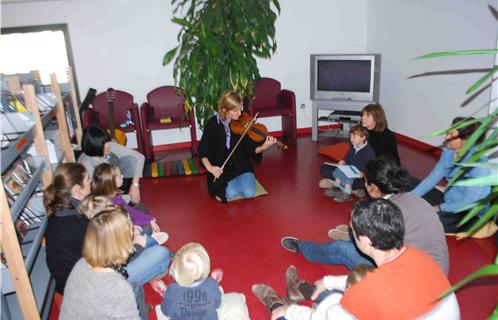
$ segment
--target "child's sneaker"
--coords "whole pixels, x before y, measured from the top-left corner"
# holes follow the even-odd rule
[[[155,232],[150,236],[160,245],[161,245],[167,241],[169,239],[169,235],[165,232]]]
[[[324,178],[319,181],[319,187],[323,189],[328,189],[334,186],[335,185],[333,180],[326,178]]]
[[[352,201],[352,196],[350,194],[342,193],[341,194],[335,197],[334,196],[334,201],[338,203],[343,203]]]
[[[327,197],[335,198],[335,197],[339,196],[342,192],[341,188],[337,187],[338,186],[334,186],[328,189],[324,192]]]
[[[167,289],[167,287],[165,283],[161,280],[160,279],[158,280],[153,280],[149,282],[153,290],[161,296],[161,298],[163,298]]]
[[[223,269],[219,268],[217,268],[212,271],[210,276],[214,279],[219,283],[222,281],[223,276],[224,272]]]

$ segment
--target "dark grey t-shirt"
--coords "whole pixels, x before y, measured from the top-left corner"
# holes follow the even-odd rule
[[[449,268],[449,261],[447,245],[443,227],[436,212],[425,200],[420,197],[408,192],[408,193],[395,194],[388,197],[388,200],[395,204],[400,208],[404,218],[405,226],[405,231],[404,244],[413,246],[423,250],[431,256],[440,266],[445,273],[448,274]]]
[[[175,283],[168,286],[161,308],[162,312],[173,320],[218,320],[217,310],[220,306],[221,302],[221,292],[218,283],[214,279],[209,277],[196,286],[186,287],[182,287]]]

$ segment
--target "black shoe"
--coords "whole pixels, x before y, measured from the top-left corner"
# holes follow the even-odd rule
[[[285,237],[281,239],[281,243],[284,248],[294,253],[296,253],[299,251],[298,246],[299,241],[297,238],[291,237]]]

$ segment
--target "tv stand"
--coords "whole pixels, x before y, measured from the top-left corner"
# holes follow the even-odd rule
[[[366,105],[375,103],[376,102],[363,101],[337,100],[312,100],[312,141],[318,141],[318,126],[319,110],[335,111],[339,117],[337,122],[341,122],[340,116],[349,117],[354,116],[356,117],[361,116],[361,111]],[[346,115],[342,115],[343,112]]]

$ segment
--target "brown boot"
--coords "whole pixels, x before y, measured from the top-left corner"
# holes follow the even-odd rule
[[[299,278],[297,271],[295,267],[296,266],[291,265],[287,270],[286,274],[287,294],[287,299],[295,304],[306,299],[299,289],[300,285],[306,282],[305,280]]]
[[[287,302],[273,290],[270,286],[263,284],[256,284],[252,286],[252,291],[259,301],[263,303],[270,312],[279,307],[287,304]]]

